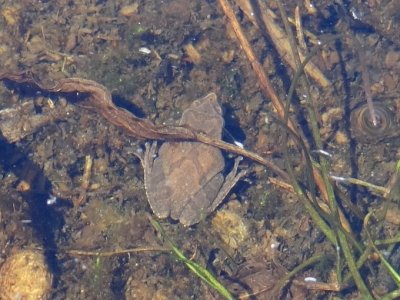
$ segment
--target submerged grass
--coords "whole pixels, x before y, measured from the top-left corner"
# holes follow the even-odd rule
[[[365,265],[372,270],[368,264],[369,256],[372,252],[376,252],[383,266],[387,271],[399,289],[390,292],[382,296],[382,299],[393,299],[400,296],[400,275],[396,269],[379,250],[377,246],[389,245],[393,249],[394,244],[399,243],[399,234],[395,238],[384,240],[373,240],[366,227],[368,222],[364,222],[363,230],[367,231],[368,241],[362,240],[359,235],[354,234],[345,215],[341,210],[340,202],[343,197],[339,199],[335,192],[335,188],[331,180],[328,160],[323,154],[319,155],[318,160],[314,159],[309,150],[310,146],[289,126],[289,112],[294,93],[299,84],[306,94],[306,105],[308,124],[311,128],[312,136],[311,146],[316,148],[316,153],[323,149],[323,142],[321,136],[316,114],[316,107],[312,100],[309,83],[304,71],[305,67],[315,53],[321,49],[322,45],[315,47],[304,60],[300,61],[293,34],[287,20],[286,14],[280,1],[276,1],[281,12],[282,19],[285,25],[296,63],[297,69],[293,78],[284,107],[285,111],[283,118],[276,121],[287,130],[286,139],[293,138],[299,147],[306,162],[306,184],[300,181],[296,175],[289,157],[289,151],[286,146],[284,156],[288,173],[293,187],[297,195],[303,202],[306,209],[317,226],[325,235],[332,245],[335,253],[336,275],[335,283],[339,291],[345,287],[356,286],[362,299],[374,299],[373,292],[365,282],[366,278],[365,274],[361,274],[360,269]],[[152,225],[162,236],[173,253],[193,274],[201,279],[226,299],[235,299],[232,295],[216,278],[213,274],[195,262],[187,258],[179,248],[171,241],[157,221],[150,219]],[[386,198],[396,200],[400,184],[399,174],[400,166],[400,161],[393,177],[393,182],[386,188],[375,186],[367,182],[363,182],[355,178],[347,181],[349,182],[363,185],[387,195]],[[278,291],[295,275],[305,268],[327,257],[321,254],[316,254],[295,268],[285,276],[275,285],[274,290]],[[329,211],[323,210],[319,204],[318,195],[324,195]],[[364,220],[369,220],[369,213]],[[334,36],[332,40],[339,38],[339,36]]]
[[[337,249],[340,248],[357,287],[364,299],[373,299],[372,295],[366,285],[361,275],[358,270],[352,251],[350,247],[339,216],[338,205],[334,190],[329,178],[328,164],[325,156],[320,154],[318,168],[321,171],[329,202],[330,215],[328,216],[319,215],[317,210],[310,203],[304,193],[298,193],[301,198],[305,198],[306,207],[316,224],[325,234]],[[307,96],[306,98],[308,115],[313,137],[317,149],[323,150],[323,147],[321,137],[319,133],[319,129],[314,108],[309,91],[308,83],[306,80],[302,80],[303,86],[307,92]],[[341,272],[342,274],[340,255],[337,256],[336,271],[336,275],[339,285],[341,281]],[[284,11],[280,3],[279,5],[283,20],[287,20],[287,16],[282,12]],[[311,156],[307,150],[304,156],[311,158]],[[287,111],[289,111],[290,99],[288,99],[287,106]],[[312,172],[308,171],[308,177],[313,178]],[[299,57],[297,61],[297,66],[300,67],[301,65]],[[293,49],[294,56],[298,55],[297,51]],[[294,43],[292,38],[291,44],[293,48]],[[290,27],[287,25],[287,31],[290,31]],[[300,186],[297,182],[293,185]],[[328,223],[328,225],[324,220],[325,218]]]
[[[331,242],[337,250],[336,274],[339,285],[343,283],[341,279],[344,271],[348,269],[354,282],[358,289],[363,299],[373,299],[372,291],[367,286],[359,270],[367,261],[367,257],[366,253],[371,253],[363,245],[366,241],[359,241],[347,226],[348,222],[340,212],[339,208],[338,199],[334,192],[334,188],[330,180],[328,164],[327,159],[321,154],[319,158],[319,163],[312,159],[308,149],[300,138],[295,138],[302,150],[303,154],[306,159],[308,184],[309,194],[311,194],[311,200],[308,195],[302,188],[291,167],[287,147],[285,153],[286,166],[294,188],[299,198],[304,200],[305,206],[307,210],[316,224]],[[292,31],[287,21],[288,19],[285,11],[280,1],[276,1],[279,8],[281,15],[290,43],[297,67],[297,71],[292,82],[285,105],[284,127],[294,136],[287,127],[288,119],[288,114],[293,95],[298,81],[306,94],[306,107],[308,114],[308,119],[312,134],[312,142],[318,150],[322,150],[323,146],[315,111],[316,109],[310,94],[309,82],[304,74],[304,68],[307,63],[313,54],[312,52],[305,61],[301,62]],[[330,211],[329,213],[323,212],[317,207],[315,200],[315,165],[322,176]],[[388,272],[399,288],[400,286],[400,278],[398,273],[395,269],[385,258],[376,247],[374,241],[365,227],[369,239],[370,249],[372,249],[377,253],[384,267]],[[398,164],[390,190],[395,190],[399,184],[398,175],[399,164]],[[391,299],[398,294],[397,290],[384,296],[383,298]],[[366,187],[373,188],[377,188],[374,185],[363,182]],[[386,188],[377,187],[380,192],[387,192]],[[342,266],[341,258],[343,254],[346,264]],[[393,192],[389,194],[389,198],[393,198]],[[357,254],[360,254],[359,260],[357,262]],[[360,183],[356,178],[353,181]],[[350,278],[347,276],[346,281]]]
[[[150,217],[149,218],[152,225],[161,235],[167,244],[167,245],[178,260],[184,263],[189,270],[196,276],[200,278],[212,288],[214,289],[222,296],[226,299],[231,300],[236,299],[232,295],[216,278],[213,274],[206,269],[195,262],[187,258],[183,253],[172,241],[166,234],[159,222]]]
[[[368,224],[370,219],[373,214],[373,210],[366,215],[366,216],[364,220],[364,224],[366,229],[366,231],[368,238],[369,245],[378,255],[383,265],[386,269],[399,289],[400,287],[400,274],[390,264],[386,259],[384,255],[379,250],[376,246],[374,241],[373,240],[370,232],[367,227]]]

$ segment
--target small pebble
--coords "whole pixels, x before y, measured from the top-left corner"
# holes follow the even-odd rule
[[[121,16],[128,17],[132,16],[138,12],[138,8],[139,4],[137,3],[133,3],[133,4],[122,7],[119,13]]]

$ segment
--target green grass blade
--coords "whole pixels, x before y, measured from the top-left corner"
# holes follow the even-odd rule
[[[232,300],[235,299],[227,289],[215,278],[213,274],[206,269],[195,262],[187,258],[174,244],[169,238],[164,231],[159,222],[151,218],[150,217],[150,221],[152,225],[162,236],[177,258],[179,260],[185,264],[187,268],[222,295],[226,299]]]

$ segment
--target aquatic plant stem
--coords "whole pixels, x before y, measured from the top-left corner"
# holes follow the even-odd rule
[[[287,143],[287,134],[283,136],[284,154],[285,164],[287,169],[289,178],[293,188],[299,199],[303,200],[306,209],[309,214],[318,227],[333,244],[337,246],[337,240],[335,235],[333,231],[323,218],[321,216],[321,212],[318,211],[319,208],[316,203],[315,186],[313,181],[312,168],[312,163],[310,158],[306,147],[303,141],[286,125],[287,119],[287,114],[285,114],[285,119],[283,122],[280,120],[275,120],[289,133],[290,133],[300,146],[304,154],[306,161],[306,168],[308,169],[306,172],[310,185],[310,188],[309,188],[312,199],[311,201],[303,190],[295,175],[292,167],[290,163],[289,158]]]
[[[345,220],[345,218],[343,214],[339,216],[337,204],[332,185],[329,179],[328,164],[325,157],[321,154],[320,159],[320,168],[323,181],[324,184],[319,186],[322,191],[326,192],[326,198],[329,202],[330,214],[330,219],[334,228],[340,228],[339,224],[341,219]],[[307,98],[306,96],[307,109],[314,141],[318,150],[324,147],[323,146],[319,132],[319,128],[316,115],[315,108],[312,102],[309,85],[304,75],[296,78],[300,80],[306,92]],[[299,54],[296,49],[297,49],[294,36],[288,22],[286,13],[280,1],[276,1],[279,8],[284,25],[288,36],[292,51],[292,54],[295,60],[298,70],[303,66]],[[289,97],[286,106],[285,114],[288,113],[291,100]],[[319,172],[313,166],[314,178],[318,177]],[[307,152],[304,154],[310,156]],[[339,223],[335,221],[339,219]],[[349,222],[345,221],[346,225]],[[347,229],[350,233],[350,228]]]
[[[400,289],[399,289],[382,296],[381,300],[386,300],[399,299],[400,297]]]
[[[190,271],[195,275],[201,279],[211,287],[215,289],[218,292],[226,299],[230,300],[234,300],[234,298],[230,292],[206,269],[195,262],[187,258],[180,249],[178,249],[172,241],[167,235],[159,222],[154,219],[149,215],[149,220],[154,229],[158,231],[173,253],[179,261],[183,262]]]
[[[274,294],[276,293],[284,287],[290,279],[304,269],[320,261],[321,261],[327,257],[327,255],[321,254],[316,254],[300,264],[291,271],[281,278],[279,280],[275,285],[273,289],[275,291],[271,293]]]
[[[360,48],[360,44],[357,39],[357,38],[354,39],[358,42],[356,42],[356,46],[358,54],[361,72],[362,81],[363,85],[364,93],[366,98],[368,109],[373,126],[378,126],[378,121],[375,109],[374,108],[371,92],[371,86],[369,73],[366,67],[365,62],[366,57],[365,56],[363,52],[362,48]]]
[[[374,242],[376,246],[383,245],[391,244],[395,244],[400,243],[400,230],[397,235],[395,237],[382,240],[375,240],[375,242]]]
[[[373,126],[378,126],[378,121],[375,109],[374,108],[371,92],[370,76],[366,66],[366,58],[363,51],[363,48],[356,36],[353,40],[355,44],[355,50],[358,56],[359,61],[362,80],[363,88],[366,99],[369,112],[370,116]],[[345,6],[342,0],[337,0],[344,13],[343,15],[346,22],[349,29],[350,27],[350,18],[346,12]]]
[[[305,89],[306,93],[306,99],[307,109],[309,117],[310,125],[313,136],[314,141],[316,145],[317,149],[323,149],[323,145],[320,134],[314,105],[312,101],[309,85],[305,76],[301,76],[300,79],[302,84]],[[330,208],[331,212],[334,217],[338,215],[337,206],[332,185],[331,185],[328,174],[328,164],[325,157],[322,155],[320,155],[320,163],[322,176],[327,193]],[[277,0],[276,2],[279,8],[281,15],[282,20],[284,24],[292,50],[292,54],[295,60],[297,68],[300,68],[301,64],[299,53],[298,53],[293,33],[287,20],[287,16],[285,11],[280,1]]]
[[[363,295],[364,299],[373,299],[360,274],[357,268],[352,254],[346,238],[346,233],[342,229],[340,225],[340,218],[332,184],[329,179],[328,165],[327,161],[322,154],[320,157],[320,168],[327,192],[331,214],[329,219],[332,227],[338,238],[339,244],[335,243],[336,247],[340,246],[348,266],[355,282],[361,294]],[[322,149],[322,142],[320,134],[315,111],[315,107],[312,102],[308,81],[303,75],[300,79],[305,90],[307,96],[306,100],[310,126],[317,149]],[[276,1],[281,13],[281,17],[284,23],[289,39],[297,67],[300,68],[302,64],[298,53],[293,33],[287,21],[287,15],[282,5],[279,0]],[[339,259],[337,262],[337,268],[338,278],[340,278],[340,270]]]
[[[258,76],[260,87],[266,97],[270,99],[279,116],[283,119],[284,113],[284,107],[282,102],[277,95],[264,71],[262,66],[258,60],[247,39],[242,30],[233,10],[227,1],[228,0],[219,0],[220,5],[222,8],[226,17],[227,17],[235,33],[237,38],[245,53],[247,58],[256,74]],[[296,127],[290,119],[288,125],[288,126],[298,134],[299,134]]]
[[[229,4],[226,0],[219,0],[220,5],[224,12],[235,33],[238,40],[250,63],[259,79],[260,87],[265,96],[270,99],[278,113],[281,119],[284,119],[284,106],[282,102],[278,97],[261,66],[256,57],[250,45],[242,31],[239,23],[236,18],[235,14]],[[326,190],[325,184],[322,178],[317,169],[313,167],[314,180],[318,187],[324,199],[328,201],[328,194]],[[292,129],[295,134],[300,137],[301,135],[298,129],[294,124],[292,120],[288,119],[287,123],[290,129]]]
[[[362,299],[368,300],[372,300],[373,298],[363,280],[358,270],[357,266],[355,262],[344,233],[339,230],[337,232],[340,246],[346,260],[348,266],[356,285],[362,296]]]
[[[373,213],[373,211],[371,211],[365,216],[364,221],[364,226],[366,230],[366,233],[368,238],[369,246],[373,248],[373,249],[378,255],[383,265],[387,270],[390,275],[397,286],[399,289],[400,287],[400,275],[395,269],[395,267],[392,267],[385,257],[377,248],[372,238],[369,230],[368,229],[368,224],[371,217]]]
[[[340,182],[347,182],[352,184],[361,186],[369,188],[369,189],[379,193],[383,195],[387,194],[391,191],[388,188],[376,185],[356,178],[346,177],[331,176],[333,175],[329,176],[334,180]]]

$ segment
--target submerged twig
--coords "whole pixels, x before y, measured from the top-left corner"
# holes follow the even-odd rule
[[[234,12],[229,4],[226,0],[218,0],[231,25],[234,30],[238,40],[255,72],[259,80],[261,89],[265,96],[269,98],[273,104],[280,118],[284,121],[285,115],[285,107],[284,105],[277,95],[260,64],[246,37],[243,33]],[[316,166],[312,166],[313,175],[313,179],[318,187],[323,199],[327,202],[329,202],[329,197],[331,190],[328,192],[325,180],[320,171]],[[301,137],[300,131],[298,129],[291,119],[288,119],[287,124],[293,135],[297,137]],[[304,63],[301,69],[304,69],[311,58],[311,56],[309,56],[304,59]],[[343,226],[348,233],[351,229],[347,222],[343,222]],[[331,235],[331,241],[335,240]],[[343,216],[343,221],[345,220],[344,215]],[[322,145],[322,143],[318,144]]]
[[[85,160],[84,171],[82,176],[81,183],[79,190],[79,196],[72,202],[74,202],[74,206],[79,206],[86,201],[87,190],[88,190],[90,183],[90,179],[92,174],[93,158],[89,155],[85,155]]]
[[[355,38],[358,57],[360,65],[361,74],[363,86],[363,88],[369,112],[372,123],[372,125],[376,127],[379,125],[377,115],[374,106],[371,93],[371,86],[369,73],[367,69],[365,61],[366,61],[366,58],[359,42],[357,38]]]
[[[259,80],[261,90],[263,91],[264,95],[270,99],[279,116],[283,119],[284,113],[284,107],[281,100],[278,97],[262,67],[243,32],[237,19],[234,12],[229,4],[226,0],[218,0],[233,29],[247,57]],[[298,134],[299,133],[296,127],[293,122],[289,120],[288,126]]]
[[[340,209],[331,183],[329,178],[328,165],[326,158],[322,155],[320,155],[320,167],[329,202],[330,214],[328,220],[329,224],[334,232],[335,236],[335,240],[334,244],[336,248],[341,250],[346,261],[347,265],[357,287],[364,299],[372,299],[372,296],[361,275],[357,267],[354,254],[349,244],[352,243],[356,246],[358,243],[351,233],[343,229],[343,221],[347,221],[344,215],[340,215]],[[307,109],[309,117],[309,121],[314,141],[318,149],[322,149],[322,142],[320,134],[315,111],[315,107],[312,102],[309,85],[307,80],[302,77],[302,84],[306,91],[307,95]],[[288,25],[286,13],[280,1],[276,0],[278,6],[288,35],[294,57],[298,68],[301,66],[301,62],[290,26]],[[341,258],[338,250],[337,252],[336,271],[337,278],[339,285],[341,282],[341,277],[342,267],[340,262]]]
[[[21,73],[0,73],[0,80],[9,80],[20,83],[26,83],[33,84],[43,90],[48,92],[69,93],[74,93],[87,95],[84,101],[79,103],[82,107],[93,110],[101,115],[108,121],[120,129],[129,136],[140,139],[194,141],[204,143],[253,160],[269,168],[276,174],[287,180],[288,178],[287,174],[273,162],[266,159],[255,153],[232,144],[227,143],[221,140],[213,139],[201,132],[196,131],[190,128],[181,126],[158,126],[147,119],[138,118],[126,110],[116,106],[112,101],[111,93],[106,87],[94,81],[80,78],[67,78],[61,79],[51,84],[47,84],[35,78],[31,72],[25,72]]]
[[[65,250],[61,249],[61,253],[65,253],[72,256],[86,256],[107,257],[136,253],[149,252],[169,252],[170,250],[164,247],[139,247],[137,248],[123,249],[111,251],[89,251],[73,249],[67,249]]]
[[[264,1],[259,1],[237,0],[238,4],[249,19],[255,26],[259,27],[256,17],[259,14],[260,21],[262,22],[269,36],[273,42],[276,49],[282,58],[294,70],[296,70],[296,64],[290,48],[290,44],[287,36],[283,30],[278,26],[274,20],[275,16],[273,12],[268,8]],[[305,66],[305,72],[318,83],[321,87],[325,88],[329,87],[331,83],[314,63],[311,62]],[[301,51],[300,55],[302,61],[305,58],[306,54]],[[255,11],[253,3],[259,5],[259,11]]]
[[[358,61],[359,61],[362,80],[363,88],[366,99],[367,104],[372,125],[376,127],[379,125],[379,122],[374,106],[371,93],[371,86],[369,73],[366,66],[366,58],[364,54],[364,50],[356,36],[353,40],[355,44],[355,50],[358,56]],[[350,28],[350,19],[346,11],[345,6],[341,0],[336,1],[339,3],[341,8],[344,13],[344,18],[347,24],[347,27]]]
[[[361,186],[366,187],[383,195],[385,195],[389,194],[390,190],[388,188],[376,185],[373,184],[359,179],[357,178],[346,177],[342,177],[331,175],[330,178],[336,181],[341,182],[346,182],[357,185]]]

